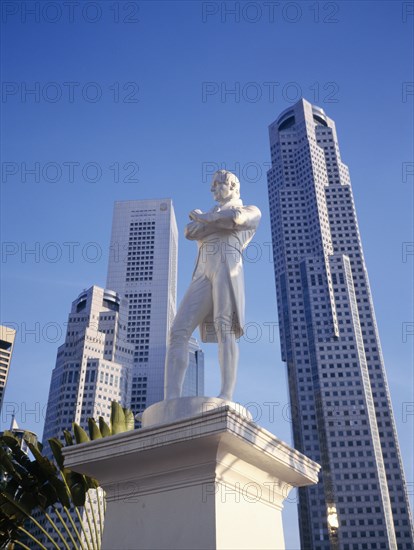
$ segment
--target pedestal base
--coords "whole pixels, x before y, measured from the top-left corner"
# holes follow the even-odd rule
[[[253,420],[250,412],[238,403],[227,401],[217,397],[181,397],[174,399],[166,400],[155,403],[144,410],[141,416],[142,427],[145,428],[194,417],[203,414],[225,407],[229,408],[248,420]]]
[[[107,493],[107,508],[102,550],[216,550],[221,549],[248,550],[267,549],[280,550],[285,548],[281,512],[284,501],[292,487],[317,483],[319,466],[228,406],[190,418],[126,433],[66,448],[64,452],[65,466],[98,479]]]

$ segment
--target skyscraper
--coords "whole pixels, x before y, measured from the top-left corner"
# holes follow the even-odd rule
[[[167,341],[170,327],[176,312],[178,234],[173,205],[171,199],[142,200],[115,202],[114,209],[107,282],[108,288],[112,288],[127,299],[129,304],[127,327],[127,340],[135,345],[131,403],[132,410],[137,414],[153,403],[163,399],[165,358]],[[194,369],[202,369],[202,361],[192,363],[188,371],[184,385],[187,395],[198,395],[203,391],[201,373],[195,373]]]
[[[62,437],[64,428],[70,430],[74,421],[86,429],[89,416],[97,419],[101,416],[109,422],[111,410],[111,401],[118,401],[124,406],[129,406],[132,380],[132,369],[134,346],[127,342],[127,303],[118,296],[116,292],[93,286],[80,294],[73,303],[68,320],[65,342],[58,348],[56,364],[52,374],[44,428],[43,441],[47,445],[48,437]]]
[[[90,416],[96,420],[101,416],[109,423],[111,414],[111,401],[117,401],[124,406],[129,406],[131,395],[134,346],[127,342],[127,300],[123,299],[114,291],[93,286],[81,293],[73,303],[68,319],[65,341],[58,349],[56,363],[51,380],[43,436],[44,452],[51,459],[52,453],[47,440],[53,436],[63,440],[63,429],[72,430],[72,422],[76,422],[87,430],[87,421]],[[102,498],[102,491],[90,489],[85,506],[97,512],[97,501]],[[33,533],[49,550],[57,547],[40,530],[32,526]],[[41,513],[36,517],[58,545],[61,541]],[[86,513],[84,508],[82,513],[83,531],[90,538],[90,526],[86,519]],[[80,530],[79,517],[73,513],[72,519]],[[25,543],[30,547],[38,547],[29,539]],[[54,521],[59,522],[54,511],[52,517]]]
[[[10,365],[12,355],[16,332],[15,330],[6,326],[0,325],[0,413],[1,411],[3,402],[4,394],[8,376]]]
[[[334,122],[319,108],[302,99],[281,114],[269,128],[272,168],[267,172],[282,357],[286,363],[293,420],[293,435],[296,448],[323,466],[319,485],[299,490],[299,509],[301,544],[303,549],[324,550],[339,548],[343,550],[370,549],[414,549],[413,529],[402,464],[368,278],[359,232],[348,169],[341,159]]]

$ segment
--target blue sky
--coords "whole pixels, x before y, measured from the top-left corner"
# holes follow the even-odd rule
[[[266,171],[270,159],[267,126],[301,95],[320,106],[336,121],[342,159],[349,166],[362,237],[409,488],[413,494],[413,415],[413,337],[403,333],[411,330],[413,319],[413,176],[404,176],[404,163],[412,162],[413,133],[412,4],[408,2],[277,2],[272,9],[260,2],[85,2],[73,8],[73,15],[61,2],[2,2],[2,158],[1,205],[2,276],[0,322],[15,323],[19,329],[2,418],[2,426],[9,424],[11,403],[15,403],[19,423],[41,434],[50,378],[72,300],[91,284],[105,285],[113,201],[172,196],[181,235],[179,247],[179,298],[190,280],[195,253],[194,245],[181,236],[189,210],[210,207],[209,175],[214,167],[226,167],[240,174],[243,202],[259,205],[264,217],[255,238],[257,259],[246,264],[248,337],[241,342],[240,374],[235,399],[261,409],[255,419],[282,439],[291,442],[285,369],[281,361],[277,329],[272,340],[269,325],[277,322],[273,268],[269,251],[270,236],[266,180]],[[215,346],[206,346],[206,392],[216,394],[219,380]],[[287,547],[299,548],[294,497],[285,509]],[[273,403],[274,419],[264,403]],[[25,14],[28,7],[39,12]]]

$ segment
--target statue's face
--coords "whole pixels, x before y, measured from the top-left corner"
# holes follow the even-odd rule
[[[233,197],[235,193],[234,184],[226,182],[225,178],[219,178],[214,179],[211,186],[211,191],[213,195],[215,201],[220,202],[225,201]]]

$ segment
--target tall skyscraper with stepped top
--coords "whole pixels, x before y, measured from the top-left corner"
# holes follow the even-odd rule
[[[172,199],[147,199],[115,202],[114,210],[107,281],[108,288],[112,288],[128,300],[127,340],[135,345],[131,402],[131,408],[136,413],[143,411],[146,407],[164,398],[164,375],[166,348],[169,331],[176,312],[178,237],[178,233]],[[203,358],[197,342],[193,339],[190,354],[190,364],[184,384],[184,395],[203,395]]]
[[[116,401],[128,408],[131,400],[133,361],[135,346],[127,341],[127,326],[128,302],[114,291],[94,286],[82,292],[72,304],[68,320],[65,341],[58,349],[56,363],[51,380],[43,436],[46,455],[52,459],[52,453],[47,440],[53,436],[63,440],[63,430],[72,430],[72,422],[76,422],[88,431],[88,418],[91,417],[98,421],[100,415],[109,423],[111,414],[111,402]],[[40,512],[36,517],[43,525],[54,542],[49,539],[35,526],[31,526],[31,531],[48,550],[58,547],[61,542],[55,531]],[[102,493],[100,489],[96,490],[91,489],[85,506],[98,516],[98,499],[102,502]],[[90,526],[85,508],[80,512],[84,528],[80,528],[79,517],[73,512],[72,520],[80,531],[91,537]],[[31,548],[38,548],[37,544],[28,538],[25,543]],[[58,516],[53,512],[51,516],[55,522],[59,523]],[[101,530],[97,526],[97,534]]]
[[[303,99],[281,114],[269,128],[272,168],[267,172],[282,357],[286,363],[293,420],[294,445],[297,449],[323,466],[319,485],[299,490],[299,519],[302,550],[414,549],[413,528],[398,441],[368,278],[359,232],[348,169],[341,159],[334,122],[319,108]]]
[[[83,291],[73,303],[68,320],[65,342],[58,348],[56,364],[52,374],[44,428],[43,441],[46,446],[48,438],[55,437],[62,438],[64,429],[71,430],[73,421],[87,429],[87,419],[92,416],[96,421],[100,415],[109,422],[111,411],[111,401],[115,400],[124,406],[129,406],[132,386],[132,371],[134,346],[127,342],[127,302],[113,291],[94,286]]]

